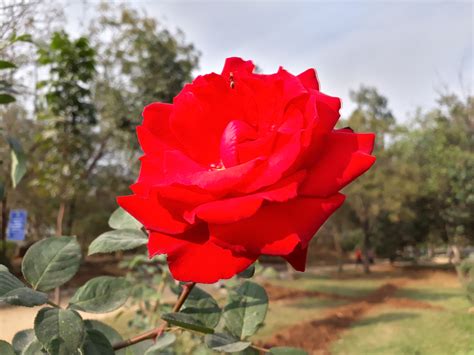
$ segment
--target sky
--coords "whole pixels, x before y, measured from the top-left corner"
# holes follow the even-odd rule
[[[341,97],[343,101],[342,115],[348,115],[354,107],[349,98],[349,90],[358,88],[361,84],[374,86],[389,99],[389,104],[397,119],[403,121],[412,116],[418,107],[426,109],[432,108],[438,95],[446,88],[464,95],[473,92],[473,61],[474,1],[399,1],[395,2],[367,1],[271,1],[267,0],[253,1],[189,1],[156,1],[128,1],[132,6],[143,9],[171,30],[180,29],[185,33],[185,38],[196,45],[202,54],[197,74],[220,71],[226,57],[235,56],[253,60],[265,73],[275,72],[280,65],[291,72],[298,73],[313,66],[318,72],[322,92]],[[74,26],[78,14],[84,14],[84,3],[77,2],[65,7],[70,26]],[[94,12],[88,1],[87,12],[90,16]]]

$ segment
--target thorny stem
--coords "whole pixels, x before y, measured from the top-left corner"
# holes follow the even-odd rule
[[[146,340],[151,339],[155,339],[162,335],[168,325],[168,322],[163,322],[160,326],[150,331],[141,334],[123,341],[116,343],[113,347],[114,350],[118,350],[140,342]],[[195,283],[188,283],[183,285],[183,289],[179,297],[172,310],[172,312],[178,312],[181,308],[184,303],[195,285]]]

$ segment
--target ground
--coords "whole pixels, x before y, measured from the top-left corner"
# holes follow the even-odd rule
[[[365,276],[352,268],[341,275],[330,273],[323,274],[307,273],[303,278],[289,281],[273,281],[267,286],[272,302],[266,326],[259,332],[258,336],[261,344],[266,346],[283,345],[302,347],[312,354],[474,354],[474,315],[467,312],[470,306],[453,271],[437,271],[397,268],[385,265],[376,267],[371,275]]]
[[[256,342],[265,347],[285,345],[303,347],[311,354],[422,354],[457,354],[474,354],[474,314],[468,312],[470,305],[465,296],[454,271],[450,268],[443,270],[397,267],[384,264],[375,266],[372,273],[367,276],[350,264],[342,274],[336,273],[334,268],[317,268],[303,274],[297,274],[294,280],[258,280],[264,283],[270,298],[270,307],[265,326],[256,334]],[[0,308],[0,339],[10,340],[16,331],[31,327],[35,311],[25,308]],[[99,318],[113,325],[125,335],[130,332],[126,327],[127,315],[117,318],[110,314]]]

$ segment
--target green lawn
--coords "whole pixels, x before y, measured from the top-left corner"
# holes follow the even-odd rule
[[[304,277],[293,280],[274,280],[270,282],[273,284],[279,286],[303,290],[323,292],[337,294],[344,296],[355,297],[361,297],[368,294],[387,282],[385,278],[350,278],[338,279],[330,278],[325,275],[316,275],[306,274]]]
[[[331,350],[333,354],[381,354],[387,355],[416,354],[444,355],[451,354],[474,354],[474,316],[469,314],[451,311],[440,311],[404,309],[396,309],[388,307],[381,307],[373,311],[363,319],[353,324],[352,328],[344,334],[342,338],[333,344]]]

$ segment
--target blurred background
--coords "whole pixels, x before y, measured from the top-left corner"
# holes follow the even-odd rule
[[[0,0],[0,134],[6,138],[0,145],[2,214],[1,262],[19,271],[22,256],[33,242],[51,235],[76,235],[84,248],[107,228],[108,217],[116,208],[115,196],[127,194],[138,172],[140,151],[135,134],[143,106],[154,101],[170,102],[183,86],[199,74],[220,71],[226,57],[235,56],[253,60],[261,72],[272,73],[281,65],[294,74],[313,66],[317,71],[323,93],[343,98],[340,126],[377,133],[376,166],[344,191],[349,196],[341,209],[329,219],[312,243],[307,274],[293,273],[277,260],[264,257],[259,277],[266,283],[272,301],[268,324],[258,333],[262,344],[299,345],[318,353],[351,354],[467,354],[474,349],[474,313],[469,302],[469,274],[455,269],[474,261],[474,150],[473,45],[474,7],[472,1],[413,1],[393,2],[371,1],[326,2],[318,1],[82,1]],[[102,274],[120,275],[131,271],[119,264],[134,255],[86,258],[80,273],[62,290],[66,296],[85,280]],[[31,327],[34,311],[0,306],[0,339],[10,340],[17,330]],[[127,316],[106,318],[126,333],[138,325]],[[9,182],[11,165],[15,167],[13,186]]]

